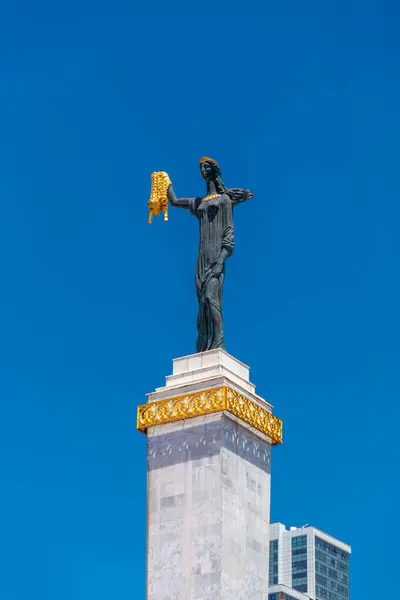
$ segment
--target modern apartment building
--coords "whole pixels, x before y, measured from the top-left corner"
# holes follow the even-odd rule
[[[351,550],[350,546],[313,527],[307,526],[299,528],[291,527],[289,531],[282,523],[270,524],[269,573],[269,600],[303,600],[303,598],[293,594],[293,590],[302,593],[306,599],[321,600],[350,600],[350,591],[349,582],[350,572],[349,565]]]

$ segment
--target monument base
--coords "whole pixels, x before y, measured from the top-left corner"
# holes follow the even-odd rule
[[[147,600],[266,600],[268,593],[268,532],[269,522],[271,445],[281,441],[281,423],[271,412],[272,407],[257,395],[249,379],[249,369],[220,349],[174,360],[173,374],[167,378],[166,386],[148,395],[148,403],[138,408],[138,429],[148,434],[147,527]]]

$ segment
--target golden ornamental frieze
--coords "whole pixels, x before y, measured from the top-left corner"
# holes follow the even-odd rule
[[[221,387],[145,404],[138,407],[137,418],[137,429],[145,434],[148,427],[164,424],[223,411],[227,411],[270,438],[272,445],[282,444],[282,421],[252,400],[228,387]]]

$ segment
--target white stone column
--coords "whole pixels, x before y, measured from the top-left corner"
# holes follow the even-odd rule
[[[149,404],[138,409],[138,428],[146,431],[148,438],[147,507],[147,600],[266,600],[268,593],[268,571],[271,444],[279,442],[274,433],[267,435],[269,419],[276,426],[276,418],[271,416],[271,406],[255,394],[255,389],[249,380],[249,368],[221,350],[207,352],[174,360],[173,376],[167,377],[167,385],[148,395]]]

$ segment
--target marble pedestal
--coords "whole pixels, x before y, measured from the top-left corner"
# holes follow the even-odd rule
[[[249,379],[249,368],[221,350],[211,351],[173,360],[173,375],[167,377],[166,386],[148,395],[148,403],[138,408],[138,429],[147,433],[148,452],[147,485],[147,600],[265,600],[268,596],[268,529],[269,525],[271,445],[281,441],[281,422],[271,414],[272,407],[257,395]]]

